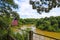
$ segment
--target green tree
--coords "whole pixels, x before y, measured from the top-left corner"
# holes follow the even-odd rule
[[[15,18],[15,16],[18,17],[19,17],[17,13],[15,11],[13,14],[13,9],[12,8],[16,9],[17,8],[18,8],[17,4],[13,1],[15,0],[0,0],[0,31],[1,29],[0,33],[1,37],[0,35],[0,40],[9,40],[9,33],[10,29],[9,31],[10,27],[10,22],[12,21],[10,21],[12,16],[10,15],[14,15]],[[5,32],[5,30],[6,30],[6,31]]]
[[[60,0],[30,0],[30,4],[31,4],[33,9],[36,9],[38,13],[45,12],[47,13],[48,12],[52,9],[58,7],[60,7]]]

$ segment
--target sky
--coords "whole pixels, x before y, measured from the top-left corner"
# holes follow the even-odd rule
[[[60,8],[54,8],[48,13],[42,12],[42,14],[36,13],[38,12],[34,9],[32,9],[32,5],[29,4],[29,0],[15,0],[15,3],[19,5],[17,6],[20,7],[16,10],[17,12],[20,16],[20,18],[41,18],[53,16],[60,16]]]

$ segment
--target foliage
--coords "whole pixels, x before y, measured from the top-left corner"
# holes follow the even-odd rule
[[[10,29],[10,35],[13,37],[17,40],[28,40],[28,38],[29,35],[27,34],[29,33],[26,28],[26,30],[21,30],[21,29],[17,31],[19,32],[15,31],[17,32],[12,31],[12,29]]]
[[[12,8],[16,9],[17,8],[18,8],[17,4],[13,1],[15,0],[0,0],[0,35],[3,35],[1,36],[0,37],[1,37],[0,40],[8,40],[8,38],[7,38],[9,34],[9,30],[11,29],[9,29],[11,26],[10,27],[11,23],[12,19],[16,16],[19,20],[19,16],[15,11],[14,12]]]
[[[60,0],[31,0],[29,1],[32,6],[32,8],[37,10],[38,13],[45,12],[47,13],[48,12],[54,8],[59,7],[60,7]]]
[[[0,29],[0,40],[7,40],[7,30],[4,30]]]
[[[37,19],[30,19],[32,18],[28,19],[20,19],[20,21],[18,21],[22,24],[20,25],[27,24],[31,24],[36,26],[36,28],[38,28],[42,30],[52,31],[56,32],[60,32],[60,16],[55,17],[51,16],[52,17],[48,17]]]
[[[36,27],[37,28],[44,30],[51,31],[58,32],[58,31],[60,28],[58,20],[59,21],[58,19],[60,16],[56,17],[51,16],[51,17],[46,20],[46,18],[43,18],[38,21],[37,20]],[[42,21],[41,22],[41,20],[42,20]]]
[[[28,40],[28,34],[26,33],[21,33],[23,34],[17,33],[15,36],[16,40]]]
[[[36,20],[37,19],[31,19],[33,18],[27,19],[29,18],[25,19],[21,19],[20,17],[19,22],[19,24],[23,25],[24,24],[35,24]]]
[[[18,8],[17,4],[13,1],[15,0],[0,0],[0,19],[2,20],[1,23],[3,22],[5,24],[2,24],[2,25],[6,24],[5,25],[9,26],[11,21],[10,22],[12,16],[14,19],[15,15],[18,19],[19,17],[19,15],[15,12],[14,12],[12,8]],[[4,27],[3,25],[2,27]]]

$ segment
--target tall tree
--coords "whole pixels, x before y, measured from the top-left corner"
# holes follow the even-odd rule
[[[33,9],[36,9],[38,13],[45,12],[47,13],[48,12],[52,9],[58,7],[60,7],[60,0],[30,0],[30,4],[31,4]]]
[[[0,0],[0,14],[2,14],[2,16],[6,15],[7,17],[7,14],[9,18],[11,16],[9,16],[12,10],[12,8],[18,8],[17,4],[13,2],[15,1],[13,0]]]
[[[15,9],[18,8],[18,5],[14,2],[14,0],[0,0],[0,18],[4,19],[4,18],[7,18],[6,20],[9,21],[9,18],[11,17],[11,15],[14,15],[17,16],[16,14],[18,13],[15,12],[15,14],[13,13],[13,9],[12,8],[15,8]],[[7,23],[9,23],[8,21]],[[4,20],[4,21],[6,21]]]
[[[15,12],[13,13],[13,9],[12,8],[15,8],[15,9],[19,7],[18,6],[14,1],[14,0],[0,0],[0,29],[1,31],[0,31],[0,34],[1,36],[0,36],[0,40],[9,40],[9,28],[10,26],[9,26],[10,25],[9,22],[10,22],[11,15],[19,16],[18,15],[16,15],[17,13]],[[14,14],[15,13],[15,14]]]

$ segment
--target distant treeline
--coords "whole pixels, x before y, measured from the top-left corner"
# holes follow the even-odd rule
[[[37,19],[31,18],[27,19],[29,18],[25,19],[21,19],[19,20],[19,24],[23,25],[26,24],[32,24],[36,26],[36,28],[43,30],[52,31],[56,32],[60,32],[60,16],[55,17],[51,16],[52,17],[48,17]]]

